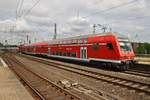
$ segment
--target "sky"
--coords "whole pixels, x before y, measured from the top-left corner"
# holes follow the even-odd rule
[[[93,24],[97,25],[95,32],[100,34],[103,33],[102,26],[98,26],[98,24],[107,27],[106,32],[118,32],[123,35],[129,37],[131,41],[142,42],[150,42],[150,27],[149,29],[150,23],[150,0],[0,0],[0,42],[7,44],[18,44],[27,40],[27,34],[32,43],[35,42],[51,40],[54,35],[54,23],[58,24],[57,25],[57,38],[63,38],[82,35],[87,34],[93,34]]]

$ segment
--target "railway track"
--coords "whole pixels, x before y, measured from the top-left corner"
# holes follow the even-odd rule
[[[43,77],[37,73],[33,72],[25,67],[25,65],[20,62],[12,56],[11,57],[5,56],[4,60],[7,62],[9,67],[24,81],[42,100],[83,100],[83,99],[72,93],[67,90],[66,90],[54,83],[44,77]]]
[[[140,76],[148,78],[150,78],[150,73],[144,71],[132,70],[128,70],[130,71],[125,71],[124,73],[133,75]]]
[[[127,71],[122,72],[128,74],[132,75],[141,76],[141,77],[150,78],[150,65],[142,64],[137,64],[131,68]]]
[[[94,79],[103,81],[111,84],[118,85],[122,87],[125,87],[129,89],[136,90],[136,91],[142,93],[140,92],[150,95],[150,84],[144,83],[145,82],[140,82],[128,79],[123,79],[125,78],[118,77],[111,75],[101,73],[93,71],[87,70],[83,68],[79,68],[67,65],[61,64],[62,63],[57,63],[55,62],[42,59],[38,58],[33,58],[28,56],[24,56],[34,61],[38,61],[38,62],[52,66],[56,68],[62,69],[68,71],[82,75],[87,77],[94,78]]]

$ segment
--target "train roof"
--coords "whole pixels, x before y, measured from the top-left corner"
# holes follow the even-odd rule
[[[83,35],[72,37],[65,38],[61,38],[54,40],[39,42],[35,43],[26,45],[24,46],[45,46],[49,44],[57,44],[57,41],[60,41],[63,40],[61,41],[66,40],[79,39],[90,38],[88,37],[102,36],[113,36],[117,38],[118,38],[119,41],[129,41],[127,37],[122,35],[122,34],[115,32],[116,33],[109,32],[104,33],[94,34]]]
[[[39,42],[37,43],[33,43],[32,46],[36,46],[41,45],[41,46],[46,45],[49,43],[47,42]]]
[[[116,32],[115,33],[109,32],[107,32],[105,33],[94,34],[82,35],[73,37],[61,38],[55,40],[47,41],[51,44],[50,42],[53,42],[63,40],[67,40],[76,39],[80,39],[92,37],[99,36],[114,36],[118,38],[119,39],[127,39],[129,38],[121,34]]]

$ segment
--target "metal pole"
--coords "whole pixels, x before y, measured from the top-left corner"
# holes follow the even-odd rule
[[[96,24],[93,24],[93,34],[95,34],[95,32]]]
[[[54,27],[54,38],[52,39],[56,39],[57,37],[57,24],[55,22]]]
[[[29,42],[29,36],[27,34],[27,45]]]

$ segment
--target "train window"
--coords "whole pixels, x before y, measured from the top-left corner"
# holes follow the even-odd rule
[[[55,44],[57,44],[57,41],[55,41]]]
[[[66,44],[66,41],[63,41],[63,44]]]
[[[94,43],[92,48],[93,48],[94,51],[99,50],[99,44],[98,43]]]
[[[76,57],[76,53],[71,53],[72,58],[73,57]]]
[[[113,50],[114,49],[112,43],[107,43],[107,47],[109,50]]]
[[[61,44],[61,41],[59,41],[59,44]]]
[[[68,44],[71,44],[71,40],[68,40]]]
[[[57,53],[59,54],[57,55],[62,56],[62,53],[60,52]]]
[[[70,53],[67,53],[67,56],[70,56]]]
[[[59,52],[57,52],[56,55],[59,55]]]
[[[63,53],[63,56],[67,56],[67,53]]]
[[[59,55],[59,52],[56,52],[56,55]]]
[[[85,45],[88,41],[88,39],[86,37],[84,40]]]
[[[82,39],[79,39],[78,42],[80,45],[82,43]]]
[[[121,51],[125,52],[126,51],[132,51],[132,48],[130,43],[128,42],[119,42],[121,50]]]

